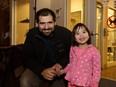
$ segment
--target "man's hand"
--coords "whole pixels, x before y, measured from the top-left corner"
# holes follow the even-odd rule
[[[44,72],[41,73],[44,78],[48,80],[54,80],[52,79],[56,76],[57,72],[52,68],[48,68],[42,71]]]

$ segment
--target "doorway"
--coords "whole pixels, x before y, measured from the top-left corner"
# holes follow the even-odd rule
[[[11,6],[12,6],[11,10],[12,8],[11,14],[12,14],[11,18],[12,16],[11,21],[12,24],[11,29],[12,29],[11,33],[12,37],[11,35],[12,39],[12,45],[21,44],[23,44],[25,39],[26,32],[28,31],[29,27],[29,10],[30,4],[29,0],[14,0],[10,1],[12,2]]]
[[[67,26],[72,32],[73,27],[78,23],[83,23],[84,21],[84,0],[68,0],[67,5],[68,9],[67,14]]]

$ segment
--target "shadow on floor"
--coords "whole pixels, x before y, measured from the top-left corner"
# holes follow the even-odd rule
[[[116,81],[114,80],[109,79],[105,78],[101,78],[100,82],[99,87],[116,87]]]
[[[19,87],[19,80],[15,78],[13,73],[11,72],[9,72],[9,70],[5,72],[0,72],[0,87]],[[99,85],[99,87],[116,87],[116,80],[113,80],[105,78],[101,78]]]

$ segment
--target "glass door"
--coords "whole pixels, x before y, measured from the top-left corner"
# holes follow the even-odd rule
[[[107,45],[107,63],[108,67],[116,65],[116,26],[115,21],[116,19],[115,10],[114,10],[110,8],[108,10],[108,17],[107,24],[108,28],[106,29],[108,29],[107,42],[108,42]]]
[[[102,20],[102,7],[100,3],[97,3],[97,15],[96,13],[97,17],[96,20],[97,18],[96,23],[96,34],[95,32],[96,38],[96,46],[100,51],[100,30],[103,30],[101,28],[102,24],[101,26],[102,22],[101,24]]]

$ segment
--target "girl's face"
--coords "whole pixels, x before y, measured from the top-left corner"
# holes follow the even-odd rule
[[[81,27],[77,29],[75,33],[75,39],[77,43],[78,41],[79,45],[82,45],[87,44],[88,38],[89,40],[89,35],[85,28],[83,27]]]

